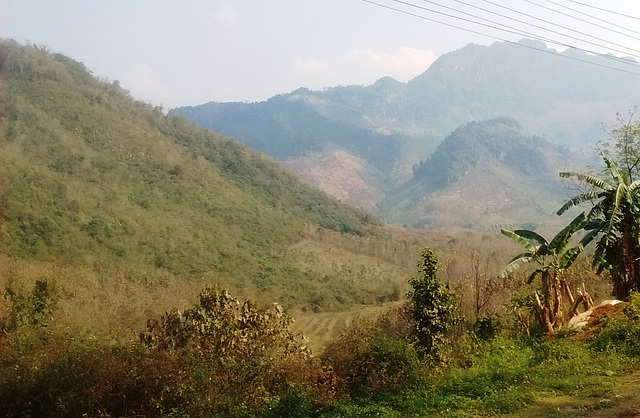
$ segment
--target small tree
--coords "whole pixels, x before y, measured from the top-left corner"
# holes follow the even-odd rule
[[[417,339],[417,345],[424,349],[427,354],[432,354],[443,340],[443,335],[461,320],[458,309],[458,305],[454,295],[445,284],[437,278],[437,273],[440,268],[436,255],[430,248],[425,248],[422,252],[417,276],[409,280],[412,289],[407,295],[410,301],[410,309],[411,315],[415,322],[414,334]]]
[[[630,183],[640,178],[640,120],[637,119],[636,112],[637,108],[629,113],[627,120],[621,115],[617,113],[617,125],[610,128],[607,132],[610,136],[607,140],[600,142],[596,148],[601,155],[608,155],[615,164],[620,172],[627,173]]]

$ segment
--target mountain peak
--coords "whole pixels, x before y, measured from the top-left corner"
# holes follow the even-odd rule
[[[556,152],[551,145],[562,146],[581,156],[589,155],[593,145],[604,136],[600,127],[616,124],[615,116],[637,106],[640,95],[640,77],[626,72],[613,72],[610,67],[620,65],[601,55],[595,56],[580,50],[555,51],[539,40],[524,39],[517,42],[496,42],[488,46],[471,44],[441,56],[423,73],[407,83],[400,83],[389,77],[382,77],[374,85],[337,87],[311,93],[307,89],[297,91],[300,98],[314,95],[313,100],[274,100],[239,110],[227,105],[202,106],[179,112],[196,123],[238,139],[283,161],[290,161],[334,147],[345,150],[362,163],[361,179],[370,186],[385,193],[382,201],[355,203],[362,207],[394,207],[397,213],[382,211],[388,219],[403,225],[415,207],[395,205],[406,188],[430,179],[429,190],[442,190],[460,180],[471,166],[479,173],[494,172],[482,160],[491,162],[499,169],[514,173],[526,182],[534,172],[555,180],[555,173],[547,171],[556,166],[547,162]],[[414,182],[405,183],[412,177],[412,167],[420,162]],[[313,184],[320,185],[323,180],[319,175]]]
[[[517,44],[530,48],[534,48],[543,50],[547,50],[548,48],[546,44],[542,41],[538,40],[534,40],[526,38],[523,38],[517,42]]]

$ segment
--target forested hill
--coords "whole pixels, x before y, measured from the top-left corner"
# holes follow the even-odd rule
[[[513,119],[503,117],[484,121],[468,123],[458,128],[442,142],[430,157],[414,167],[413,182],[424,182],[431,190],[442,189],[462,179],[471,168],[480,164],[501,165],[522,175],[537,176],[540,181],[552,179],[557,181],[554,164],[558,163],[559,151],[549,141],[539,137],[527,135],[518,122]],[[567,152],[565,159],[569,157]]]
[[[568,197],[568,191],[561,183],[556,173],[571,160],[570,152],[566,149],[555,147],[546,139],[528,134],[516,120],[502,117],[463,125],[447,136],[429,158],[414,167],[414,177],[401,188],[388,196],[382,208],[391,220],[398,213],[409,214],[402,218],[413,226],[430,228],[440,225],[453,225],[482,230],[494,229],[501,225],[509,225],[517,227],[530,222],[541,222],[545,219],[553,219],[553,214]]]
[[[338,303],[366,302],[380,296],[380,279],[371,279],[365,291],[330,268],[317,269],[300,263],[301,254],[289,248],[309,236],[326,231],[323,239],[349,242],[353,249],[364,235],[368,242],[379,234],[377,218],[347,207],[299,180],[270,158],[224,136],[196,127],[181,117],[166,117],[162,110],[132,99],[117,83],[96,79],[81,63],[38,47],[22,46],[10,40],[2,42],[2,120],[0,134],[0,239],[5,271],[13,264],[50,269],[76,269],[64,280],[85,280],[84,288],[107,292],[114,284],[175,289],[181,286],[195,294],[202,286],[192,280],[216,281],[235,288],[236,292],[315,309],[326,309]],[[20,277],[21,267],[11,270]]]

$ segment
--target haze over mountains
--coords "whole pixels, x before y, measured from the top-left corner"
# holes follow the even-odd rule
[[[387,221],[419,227],[460,226],[480,229],[531,222],[544,222],[568,193],[558,182],[557,170],[584,168],[585,159],[593,158],[593,146],[607,135],[601,128],[615,124],[616,116],[634,109],[640,94],[640,69],[634,61],[630,64],[570,49],[560,53],[537,41],[523,40],[518,43],[498,42],[490,46],[470,45],[442,56],[425,72],[406,84],[387,77],[370,86],[341,86],[313,92],[303,88],[259,103],[212,103],[174,109],[170,113],[182,115],[199,125],[228,135],[276,158],[308,181],[344,201],[378,213]],[[503,153],[492,144],[496,128],[508,150]],[[443,178],[443,167],[466,167],[453,177]],[[516,210],[520,206],[533,203],[536,210]],[[464,196],[463,203],[450,196]],[[470,121],[478,124],[465,127]]]

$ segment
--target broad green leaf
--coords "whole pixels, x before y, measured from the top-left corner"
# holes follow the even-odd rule
[[[558,215],[562,215],[566,211],[571,208],[579,205],[583,203],[595,200],[601,198],[601,192],[594,191],[588,192],[580,194],[581,195],[576,196],[565,203],[557,212]]]
[[[562,178],[575,178],[578,180],[603,190],[610,190],[614,189],[614,186],[606,181],[599,178],[593,175],[583,173],[575,172],[560,172],[559,175]]]
[[[521,245],[526,249],[530,251],[534,248],[533,247],[526,238],[519,235],[513,231],[504,229],[501,229],[501,233],[507,237],[511,239]]]
[[[602,156],[609,171],[616,184],[620,185],[622,184],[626,185],[628,182],[628,178],[625,174],[621,174],[618,169],[614,161],[605,153],[603,153]]]
[[[559,264],[560,268],[564,269],[568,269],[573,263],[578,256],[583,250],[585,248],[581,245],[578,245],[567,250],[563,255],[561,259]]]
[[[528,240],[533,240],[537,241],[540,245],[548,245],[548,243],[546,239],[534,231],[521,229],[523,230],[516,230],[512,231],[516,234]]]
[[[514,257],[501,272],[499,276],[503,278],[508,277],[509,274],[512,273],[523,265],[523,264],[531,262],[534,258],[532,254],[528,252],[522,253]]]
[[[584,212],[575,217],[569,225],[564,228],[554,237],[549,245],[550,250],[557,255],[564,251],[574,233],[579,229],[580,229],[585,219],[585,215]]]

